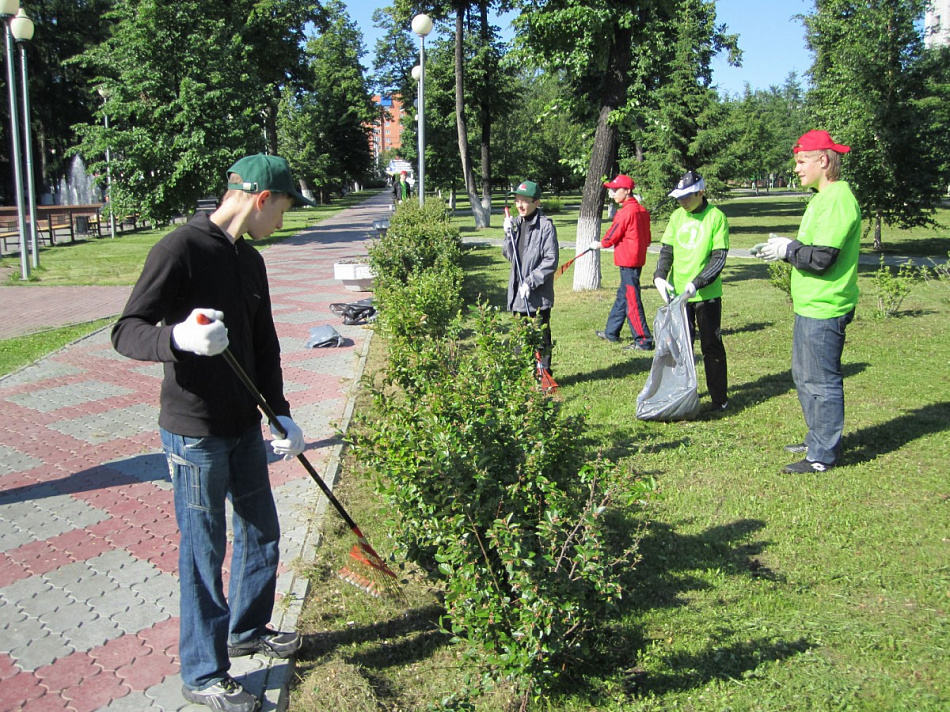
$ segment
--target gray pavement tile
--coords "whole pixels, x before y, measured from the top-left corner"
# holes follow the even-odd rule
[[[111,618],[123,632],[134,634],[157,623],[172,617],[172,613],[153,602],[137,597],[126,597],[128,604],[123,610],[113,614]],[[170,599],[166,598],[162,602],[166,607],[171,603]],[[175,601],[175,609],[177,614],[177,601]]]
[[[45,413],[52,412],[64,407],[81,405],[91,402],[95,402],[116,396],[130,394],[130,390],[105,382],[92,380],[77,383],[9,395],[5,399],[23,407]]]
[[[134,436],[146,430],[153,430],[157,428],[159,410],[157,406],[139,404],[123,408],[115,409],[99,414],[71,418],[49,424],[50,429],[86,442],[93,445],[101,444],[112,440]]]
[[[69,643],[77,651],[85,652],[101,646],[112,640],[120,637],[126,633],[122,628],[109,618],[101,615],[102,611],[96,611],[101,614],[94,619],[85,622],[69,631],[68,636]]]
[[[5,644],[9,646],[9,655],[22,670],[29,671],[34,671],[39,668],[53,663],[58,659],[68,656],[75,651],[61,637],[54,635],[35,618],[28,618],[25,622],[11,629]]]
[[[167,461],[163,451],[135,455],[102,463],[107,467],[142,482],[150,483],[163,490],[168,491],[173,491]]]
[[[42,460],[35,458],[12,447],[5,445],[0,445],[0,476],[7,474],[29,470],[44,464]]]
[[[279,311],[275,310],[274,316],[275,322],[279,327],[282,324],[286,324],[305,325],[310,326],[316,323],[312,312],[302,309],[295,310],[285,310]]]
[[[140,366],[133,368],[131,372],[135,373],[141,376],[153,378],[160,382],[163,377],[164,371],[162,364],[155,364],[147,363]]]
[[[69,376],[81,373],[81,369],[68,364],[58,362],[48,359],[44,359],[21,369],[14,373],[0,379],[0,385],[4,388],[13,388],[25,385],[31,385],[42,381]]]
[[[160,683],[146,689],[143,696],[152,701],[153,708],[144,707],[143,709],[158,709],[168,712],[174,710],[186,710],[190,712],[207,711],[207,707],[189,704],[181,695],[182,682],[179,675],[172,675],[167,677]]]
[[[330,349],[320,349],[321,356],[285,364],[285,371],[287,366],[291,366],[302,369],[315,374],[334,376],[341,378],[351,378],[356,367],[355,362],[359,357],[358,351],[351,349],[342,351],[333,350],[332,354]]]
[[[4,500],[0,498],[0,551],[6,551],[36,541],[41,541],[77,529],[82,529],[110,518],[109,514],[82,501],[61,493],[52,485],[45,484],[26,488],[20,488]]]

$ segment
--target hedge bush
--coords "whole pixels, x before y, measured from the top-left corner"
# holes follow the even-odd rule
[[[553,684],[562,671],[584,656],[590,632],[608,616],[622,594],[617,575],[630,567],[636,544],[614,546],[623,537],[608,530],[603,512],[613,504],[626,508],[644,500],[649,488],[601,458],[588,459],[583,442],[584,420],[565,416],[559,403],[537,387],[534,352],[541,339],[539,326],[481,304],[466,317],[447,318],[447,305],[459,304],[458,240],[445,229],[444,216],[427,204],[426,210],[399,208],[387,235],[373,249],[378,317],[388,341],[389,359],[385,371],[369,383],[374,405],[349,436],[356,460],[376,477],[376,486],[391,510],[390,530],[402,556],[418,565],[442,587],[446,611],[441,624],[486,678],[475,677],[468,694],[493,679],[510,679],[526,697]]]

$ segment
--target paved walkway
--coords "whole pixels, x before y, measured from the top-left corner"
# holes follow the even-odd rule
[[[177,533],[169,477],[156,432],[161,365],[127,360],[111,350],[108,330],[102,330],[0,381],[0,710],[200,710],[182,699],[178,671]],[[341,445],[337,433],[349,424],[355,387],[362,372],[371,331],[346,325],[329,311],[329,303],[365,298],[333,279],[333,262],[365,255],[374,220],[388,215],[389,196],[384,193],[265,250],[289,401],[308,441],[307,457],[332,486],[336,476]],[[272,458],[270,470],[283,530],[276,628],[294,629],[306,589],[306,579],[295,571],[296,562],[311,560],[318,536],[312,526],[326,503],[300,464]],[[114,307],[97,288],[69,288],[62,298],[35,299],[45,288],[3,288],[28,296],[19,303],[16,324],[37,325],[52,300],[63,314],[89,309],[80,321],[117,314],[125,300],[120,292]],[[265,711],[285,704],[291,664],[258,656],[234,659],[232,673],[256,694],[263,695]],[[332,323],[348,342],[342,349],[306,349],[309,326]]]

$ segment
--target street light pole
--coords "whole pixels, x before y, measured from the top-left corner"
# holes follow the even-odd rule
[[[23,134],[25,158],[25,178],[28,190],[28,200],[30,215],[30,244],[32,256],[32,268],[39,268],[39,248],[35,189],[34,182],[32,145],[30,115],[31,109],[28,79],[26,44],[32,39],[34,32],[34,24],[21,7],[17,14],[10,22],[10,30],[20,49],[23,107]]]
[[[114,209],[111,198],[111,189],[112,185],[111,174],[111,163],[110,146],[107,141],[105,154],[107,174],[107,194],[109,206],[110,234],[111,239],[115,239],[116,230]],[[109,116],[104,110],[103,114],[104,118],[104,126],[108,141],[109,125]],[[108,90],[104,87],[99,87],[98,92],[105,102],[108,98],[109,94]]]
[[[0,0],[0,18],[3,22],[3,30],[5,37],[5,46],[7,62],[7,78],[10,109],[10,121],[15,183],[15,198],[19,227],[19,239],[21,270],[21,280],[29,280],[29,265],[28,252],[25,228],[25,216],[22,201],[23,192],[22,187],[22,177],[16,90],[16,76],[14,63],[13,40],[9,24],[9,20],[16,15],[19,8],[19,0]]]
[[[420,48],[418,104],[418,159],[419,165],[418,188],[419,204],[422,208],[424,204],[424,181],[425,177],[424,156],[425,145],[424,110],[425,59],[424,46],[425,37],[433,30],[433,22],[427,14],[419,14],[414,17],[411,24],[413,32],[420,37]]]

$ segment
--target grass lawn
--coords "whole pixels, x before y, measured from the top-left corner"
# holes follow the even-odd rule
[[[950,710],[950,482],[946,475],[950,454],[950,283],[916,283],[896,319],[877,319],[871,267],[861,272],[862,302],[848,332],[844,354],[846,408],[845,453],[840,467],[822,475],[792,476],[778,473],[794,459],[781,446],[802,440],[805,430],[789,370],[793,314],[787,296],[770,285],[762,262],[733,258],[726,267],[723,323],[730,378],[730,410],[683,423],[644,423],[635,418],[636,401],[652,359],[593,337],[603,326],[620,276],[605,258],[603,291],[574,293],[568,274],[559,280],[552,322],[555,342],[554,369],[565,409],[586,415],[591,446],[658,484],[638,565],[625,576],[626,597],[619,615],[601,632],[601,648],[567,678],[560,694],[532,703],[539,710]],[[439,594],[414,577],[408,578],[405,603],[373,600],[334,577],[354,541],[331,511],[325,517],[326,540],[310,570],[313,583],[300,626],[307,636],[289,709],[414,710],[437,706],[469,674],[438,627]],[[365,476],[346,467],[337,491],[378,550],[387,551],[384,516]],[[466,253],[466,296],[480,294],[501,306],[508,267],[496,246],[474,246]],[[764,231],[793,230],[803,207],[795,198],[768,207]],[[510,710],[504,688],[478,704],[481,710]],[[736,217],[734,245],[754,244],[753,224],[746,233]],[[653,315],[661,301],[652,287],[644,291],[647,311]],[[380,367],[382,343],[376,339],[369,370]],[[699,362],[700,397],[708,403]],[[651,255],[644,273],[651,274],[657,256]]]

